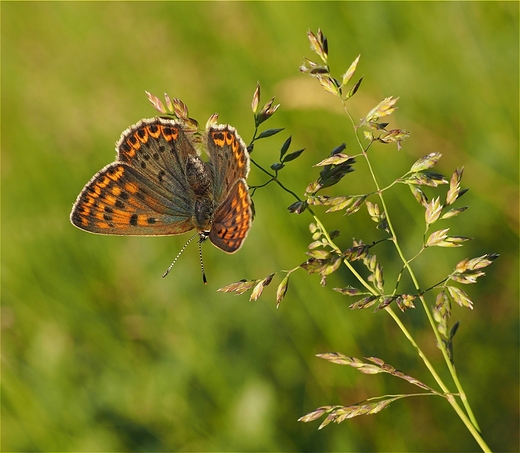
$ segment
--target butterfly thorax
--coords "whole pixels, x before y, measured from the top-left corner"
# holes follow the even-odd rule
[[[195,201],[194,224],[199,232],[204,231],[208,232],[210,231],[213,220],[214,209],[213,202],[211,199],[201,197]]]

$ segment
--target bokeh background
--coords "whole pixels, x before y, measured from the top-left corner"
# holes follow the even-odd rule
[[[433,397],[399,400],[380,414],[353,419],[317,432],[318,422],[303,424],[296,419],[323,404],[350,404],[385,393],[416,392],[416,388],[387,375],[368,376],[314,357],[317,352],[339,351],[355,357],[376,356],[431,385],[432,379],[387,314],[348,310],[349,299],[331,290],[355,282],[347,271],[336,272],[322,288],[316,275],[293,274],[287,296],[277,310],[274,291],[282,274],[277,274],[259,301],[216,292],[219,287],[243,279],[261,278],[275,271],[292,268],[306,259],[310,216],[289,214],[285,208],[295,200],[272,184],[255,193],[256,219],[243,249],[230,256],[205,243],[204,256],[209,285],[202,285],[196,246],[191,244],[166,280],[160,277],[188,237],[141,238],[92,236],[73,227],[67,218],[77,194],[94,173],[114,159],[114,144],[123,130],[140,119],[156,115],[143,91],[180,97],[202,125],[213,112],[237,128],[247,143],[254,131],[250,102],[257,81],[261,82],[263,102],[274,96],[282,106],[265,127],[285,127],[285,132],[257,144],[253,158],[266,167],[277,160],[281,143],[292,134],[292,150],[307,148],[304,154],[282,171],[282,180],[300,195],[318,173],[312,166],[343,141],[356,154],[352,128],[336,99],[297,69],[305,56],[313,58],[305,32],[321,27],[328,38],[332,71],[339,77],[359,53],[362,57],[356,76],[366,76],[360,90],[349,105],[354,117],[359,118],[386,96],[400,96],[399,109],[390,119],[391,126],[409,129],[411,136],[399,153],[394,146],[374,146],[372,159],[383,185],[405,172],[416,159],[432,151],[444,154],[436,170],[449,176],[456,167],[465,166],[463,186],[471,189],[458,204],[471,206],[462,216],[444,224],[452,233],[476,238],[462,248],[431,250],[415,266],[424,288],[443,278],[460,259],[494,252],[502,254],[479,283],[464,288],[476,304],[472,312],[455,306],[453,319],[462,321],[455,342],[456,365],[488,444],[496,451],[518,451],[518,83],[518,2],[82,2],[3,2],[2,12],[2,451],[473,451],[479,449],[447,403]],[[387,199],[408,256],[416,252],[424,228],[422,211],[405,187],[399,187]],[[320,214],[328,227],[342,231],[338,244],[348,248],[353,236],[370,242],[381,237],[364,209],[352,217]],[[420,308],[400,316],[441,371],[443,363]],[[331,194],[362,193],[372,189],[362,162]],[[397,259],[388,245],[376,250],[392,287]],[[265,175],[253,168],[249,183],[262,184]]]

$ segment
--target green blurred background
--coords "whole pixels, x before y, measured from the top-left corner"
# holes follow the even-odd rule
[[[310,167],[346,140],[350,154],[356,152],[352,130],[336,99],[298,70],[304,56],[312,57],[305,32],[321,27],[329,40],[330,64],[338,77],[360,53],[362,57],[356,76],[366,76],[359,92],[350,103],[354,118],[359,118],[386,96],[400,96],[399,109],[390,119],[392,125],[412,132],[400,153],[392,146],[375,146],[372,157],[382,184],[390,182],[430,151],[444,153],[437,170],[449,176],[456,167],[465,166],[463,186],[471,189],[458,204],[471,206],[462,216],[443,224],[453,234],[475,237],[461,249],[431,250],[415,266],[424,288],[443,278],[460,259],[495,252],[502,254],[477,285],[464,288],[476,304],[473,312],[455,306],[453,319],[462,321],[455,342],[456,365],[488,444],[496,451],[518,451],[518,29],[519,7],[517,2],[265,3],[3,2],[2,13],[2,451],[472,451],[479,449],[447,403],[430,397],[398,401],[378,415],[361,417],[317,431],[319,422],[300,424],[297,418],[323,404],[350,404],[384,393],[416,392],[415,388],[388,375],[367,376],[314,357],[317,352],[338,351],[355,357],[376,356],[431,385],[433,381],[386,313],[348,310],[351,300],[331,290],[355,282],[346,270],[334,274],[323,289],[317,276],[294,273],[287,296],[277,311],[273,297],[280,273],[259,301],[215,292],[217,288],[243,278],[261,278],[274,271],[293,267],[305,260],[310,215],[288,215],[291,197],[272,185],[255,193],[256,219],[244,247],[235,255],[227,255],[206,243],[204,255],[209,284],[202,285],[196,247],[191,245],[166,280],[160,277],[188,237],[126,238],[91,235],[74,228],[67,218],[77,194],[95,172],[114,159],[114,144],[123,130],[141,118],[155,115],[143,91],[180,97],[202,125],[216,111],[221,122],[233,124],[248,143],[254,128],[249,104],[257,81],[261,82],[263,102],[275,95],[282,107],[265,127],[285,127],[283,134],[258,143],[253,157],[266,167],[276,160],[281,143],[292,134],[292,151],[305,146],[306,152],[283,171],[282,180],[300,195],[318,172]],[[409,257],[418,248],[423,228],[422,210],[403,186],[389,196],[390,208]],[[346,248],[354,237],[370,242],[381,237],[363,209],[356,216],[321,215],[328,226],[343,231],[338,244]],[[400,315],[436,365],[445,368],[419,308]],[[331,194],[349,194],[372,190],[362,162]],[[376,249],[390,283],[395,277],[389,245]],[[258,185],[266,179],[253,168],[249,183]]]

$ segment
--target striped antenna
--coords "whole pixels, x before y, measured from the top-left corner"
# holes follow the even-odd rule
[[[166,271],[162,276],[162,278],[165,278],[169,273],[177,261],[180,256],[184,251],[192,240],[199,234],[197,233],[196,233],[192,236],[191,236],[181,249],[171,264]],[[202,254],[201,250],[200,250],[200,254],[201,264],[202,266]],[[206,282],[205,276],[203,270],[203,278],[205,284]],[[199,250],[200,246],[199,244]]]
[[[202,242],[207,239],[207,237],[201,236],[201,237],[198,243],[199,245],[199,250],[200,264],[202,273],[203,283],[206,284],[207,284],[206,274],[205,274],[203,262],[202,251]]]

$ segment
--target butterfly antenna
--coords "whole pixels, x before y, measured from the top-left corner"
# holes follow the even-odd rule
[[[202,273],[203,283],[207,285],[207,281],[206,276],[204,269],[202,253],[202,247],[201,245],[205,238],[201,238],[199,241],[199,250],[200,264]]]
[[[177,261],[180,256],[184,251],[192,240],[196,237],[198,233],[196,233],[192,236],[191,236],[181,249],[171,264],[166,271],[162,276],[162,278],[165,278],[169,273]]]

